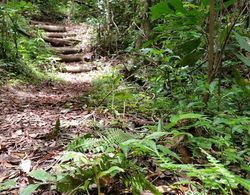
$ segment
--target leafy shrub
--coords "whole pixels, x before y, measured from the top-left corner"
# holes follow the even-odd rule
[[[172,172],[176,175],[186,175],[184,181],[175,180],[171,185],[177,187],[181,185],[192,184],[199,193],[217,193],[228,194],[240,185],[249,191],[249,180],[241,178],[242,172],[236,173],[230,171],[230,165],[237,163],[246,168],[246,159],[249,154],[244,140],[241,150],[246,151],[238,156],[236,151],[232,150],[236,145],[230,138],[226,140],[226,137],[237,135],[237,132],[241,133],[246,130],[244,125],[249,123],[249,119],[241,120],[234,119],[234,121],[221,118],[216,118],[212,119],[201,114],[189,113],[174,115],[170,118],[169,124],[158,126],[157,130],[150,131],[145,134],[137,133],[128,133],[118,129],[105,129],[99,132],[99,137],[95,138],[88,134],[78,138],[69,145],[68,149],[62,157],[59,164],[54,168],[56,179],[53,183],[60,192],[74,192],[87,191],[99,194],[105,190],[108,190],[107,185],[112,186],[119,182],[120,187],[127,188],[136,195],[145,190],[149,190],[155,194],[160,194],[153,181],[145,179],[145,176],[153,166],[150,162],[154,162],[154,166],[162,172]],[[177,144],[172,141],[183,136],[187,138],[182,141],[192,144],[190,146],[193,150],[193,159],[198,161],[203,160],[203,164],[180,164],[182,161],[182,154],[174,151]],[[195,133],[191,132],[192,128],[205,128],[207,133],[205,137],[199,137]],[[220,130],[229,124],[235,130],[230,132]],[[116,193],[120,193],[119,189],[113,187]],[[38,180],[42,179],[33,174],[33,177]],[[184,125],[183,121],[189,121],[189,123]],[[202,183],[203,188],[200,188],[200,183]],[[217,148],[220,152],[216,152]],[[217,158],[221,159],[220,162]]]

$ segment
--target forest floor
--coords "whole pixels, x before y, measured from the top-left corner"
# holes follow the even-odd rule
[[[93,79],[107,71],[113,62],[109,60],[104,59],[92,61],[91,58],[92,54],[90,50],[90,45],[93,38],[93,29],[85,25],[67,26],[67,33],[75,33],[77,38],[83,40],[76,47],[81,48],[80,53],[67,55],[80,57],[82,59],[71,62],[62,63],[64,72],[57,72],[56,77],[60,79],[57,81],[47,81],[36,84],[19,83],[15,84],[6,84],[0,88],[0,178],[0,183],[6,179],[18,178],[19,186],[26,186],[28,182],[25,172],[38,167],[49,171],[57,161],[61,153],[72,139],[80,134],[91,131],[89,126],[94,117],[98,117],[94,110],[90,110],[84,105],[80,104],[80,98],[89,88]],[[60,118],[60,133],[56,135],[56,121]],[[13,189],[13,194],[21,189]],[[50,24],[42,24],[49,26]]]

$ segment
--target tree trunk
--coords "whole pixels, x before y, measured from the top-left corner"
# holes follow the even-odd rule
[[[141,27],[142,31],[143,29],[143,34],[139,36],[136,42],[136,48],[140,48],[142,45],[143,41],[148,40],[149,38],[150,33],[151,29],[151,25],[149,15],[150,8],[152,5],[152,0],[145,0],[144,3],[144,10],[142,22]]]
[[[214,47],[214,39],[215,21],[215,0],[210,0],[210,8],[209,25],[208,42],[208,81],[207,79],[208,85],[210,85],[214,78],[214,68],[215,64]],[[209,100],[210,95],[209,91],[207,91],[204,97],[204,103],[207,104]]]

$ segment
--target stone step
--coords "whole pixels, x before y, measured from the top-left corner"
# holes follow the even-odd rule
[[[47,32],[46,35],[46,37],[51,38],[60,38],[73,37],[78,35],[74,33],[60,32],[62,33],[58,32]]]
[[[74,62],[78,62],[83,61],[83,59],[82,55],[78,54],[74,54],[76,55],[59,55],[61,63],[62,62],[67,62],[65,63]]]
[[[36,27],[43,30],[47,32],[67,32],[67,30],[65,26],[61,26],[51,25],[37,24],[39,25],[35,25]]]
[[[59,54],[67,54],[65,55],[70,54],[76,54],[82,52],[82,49],[78,48],[70,47],[56,47],[58,48],[54,48],[55,52]]]
[[[69,38],[65,39],[59,38],[54,38],[44,37],[43,39],[47,42],[51,44],[52,46],[57,47],[72,46],[73,46],[79,43],[80,41],[80,40]]]
[[[76,74],[85,72],[89,72],[93,69],[92,68],[84,66],[66,66],[63,71],[65,73],[69,73]]]
[[[52,22],[39,21],[33,20],[31,20],[29,21],[31,25],[56,25],[51,23]]]

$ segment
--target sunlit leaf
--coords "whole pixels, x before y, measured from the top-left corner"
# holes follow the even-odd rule
[[[37,170],[35,170],[29,173],[29,177],[30,176],[36,179],[37,180],[45,182],[52,181],[54,181],[56,178],[52,175],[41,169]]]
[[[201,119],[205,116],[204,115],[193,113],[184,113],[186,114],[175,115],[171,116],[170,121],[170,122],[167,126],[167,128],[170,128],[174,126],[180,121],[184,119]]]
[[[10,188],[15,187],[17,184],[15,180],[8,180],[2,183],[0,183],[0,192],[4,190],[6,190]]]
[[[215,79],[213,82],[212,81],[209,87],[209,90],[212,95],[214,91],[216,86],[218,83]]]
[[[243,187],[244,185],[244,189],[245,187],[249,192],[250,190],[250,180],[248,179],[244,179],[238,176],[235,176],[237,182],[239,182]]]
[[[117,166],[113,166],[108,169],[108,170],[100,172],[98,176],[101,177],[108,175],[111,175],[112,177],[116,175],[117,173],[124,172],[124,169],[121,168]]]
[[[160,132],[163,130],[163,120],[161,118],[158,123],[157,131]]]
[[[151,8],[151,19],[154,20],[160,19],[162,16],[170,13],[174,13],[169,7],[167,2],[161,2],[155,5]]]
[[[236,54],[237,57],[246,65],[250,67],[250,59],[246,57],[241,54]]]
[[[240,46],[242,48],[249,52],[250,52],[250,42],[247,37],[244,37],[235,32],[234,34],[235,34],[236,39]]]
[[[31,184],[29,185],[20,192],[20,195],[29,195],[36,191],[36,189],[42,184]]]
[[[168,133],[166,132],[155,132],[151,134],[150,134],[145,137],[147,139],[157,139],[161,138],[161,137],[166,135]]]

